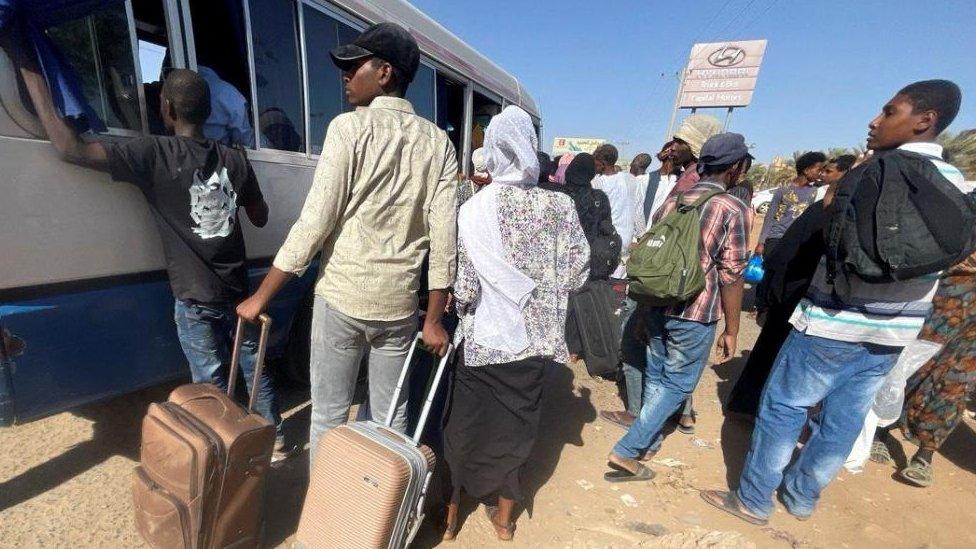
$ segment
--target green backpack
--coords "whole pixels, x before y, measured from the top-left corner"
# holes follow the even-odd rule
[[[699,250],[701,238],[700,210],[704,203],[725,191],[712,191],[704,194],[691,204],[682,204],[683,194],[678,195],[676,209],[646,232],[639,240],[636,247],[631,253],[626,265],[630,297],[639,302],[654,306],[664,306],[688,301],[705,289],[705,273],[701,266]]]

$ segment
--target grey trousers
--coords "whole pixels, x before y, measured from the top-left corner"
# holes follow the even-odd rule
[[[364,321],[347,316],[332,308],[323,298],[315,296],[311,331],[310,368],[312,408],[310,430],[310,463],[314,463],[314,458],[322,434],[347,422],[363,355],[368,351],[369,406],[373,419],[384,423],[396,385],[410,347],[416,335],[417,319],[413,316],[398,321]],[[406,427],[406,389],[401,393],[392,426],[402,432]]]

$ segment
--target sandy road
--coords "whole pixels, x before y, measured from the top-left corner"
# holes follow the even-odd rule
[[[542,433],[525,476],[531,498],[531,511],[521,518],[514,545],[494,542],[482,513],[474,509],[453,546],[460,548],[501,547],[560,548],[645,547],[976,547],[976,423],[967,418],[936,458],[936,486],[925,491],[894,482],[891,467],[870,466],[862,475],[844,474],[828,489],[813,520],[801,523],[779,510],[766,528],[750,526],[711,509],[699,500],[698,489],[720,487],[739,470],[748,445],[749,427],[722,418],[718,399],[729,390],[744,362],[742,355],[728,364],[709,366],[695,395],[699,414],[698,433],[693,437],[672,432],[654,464],[659,476],[651,482],[614,487],[602,481],[605,456],[622,431],[597,419],[597,409],[619,406],[614,383],[589,378],[579,369],[555,368],[548,379]],[[10,429],[0,430],[0,547],[142,547],[133,527],[129,491],[130,474],[138,452],[138,423],[148,402],[164,399],[169,387],[159,387]],[[263,545],[288,547],[295,528],[307,477],[306,458],[300,455],[272,472],[266,508],[268,519]],[[287,394],[293,413],[285,426],[300,433],[307,429],[308,408],[300,405],[306,395],[294,388]],[[758,332],[755,324],[746,316],[740,345],[747,354]],[[415,546],[434,547],[439,538],[430,526]]]

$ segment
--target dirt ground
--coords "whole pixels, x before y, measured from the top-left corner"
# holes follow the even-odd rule
[[[496,543],[482,512],[472,508],[457,541],[445,547],[619,548],[634,547],[882,547],[895,548],[976,547],[976,422],[968,417],[936,457],[936,486],[922,491],[892,480],[893,468],[871,465],[859,476],[845,472],[827,489],[817,512],[809,522],[799,522],[779,508],[766,528],[752,526],[712,509],[699,499],[699,489],[720,488],[736,478],[749,443],[750,427],[722,417],[719,401],[732,386],[759,331],[750,316],[745,316],[738,357],[726,364],[710,364],[695,394],[699,418],[696,436],[670,433],[653,467],[659,475],[653,481],[617,487],[604,482],[605,456],[623,431],[597,419],[597,410],[620,407],[615,383],[590,378],[582,368],[554,368],[547,379],[541,435],[525,475],[530,499],[527,512],[519,519],[515,544]],[[0,547],[142,547],[134,528],[128,483],[138,455],[138,424],[148,402],[164,399],[169,387],[159,387],[0,432]],[[265,547],[290,547],[307,479],[307,457],[301,454],[272,471],[266,509]],[[291,410],[285,426],[299,434],[307,429],[309,411],[304,391],[293,389],[287,393]],[[432,524],[427,526],[414,547],[437,547],[439,538]]]

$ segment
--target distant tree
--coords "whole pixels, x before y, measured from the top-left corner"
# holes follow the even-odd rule
[[[754,189],[760,189],[765,182],[765,179],[768,172],[767,166],[763,164],[754,164],[746,175],[746,179],[751,185],[752,183]]]
[[[784,163],[774,166],[768,178],[767,184],[767,188],[776,188],[784,185],[790,181],[796,176],[795,165],[795,160],[791,159],[787,159]]]
[[[959,134],[944,133],[938,138],[939,143],[943,145],[945,153],[951,163],[960,169],[968,181],[976,180],[976,129],[971,129],[957,133]]]
[[[837,157],[845,155],[850,155],[859,156],[864,150],[857,147],[828,147],[825,153],[829,160]]]

